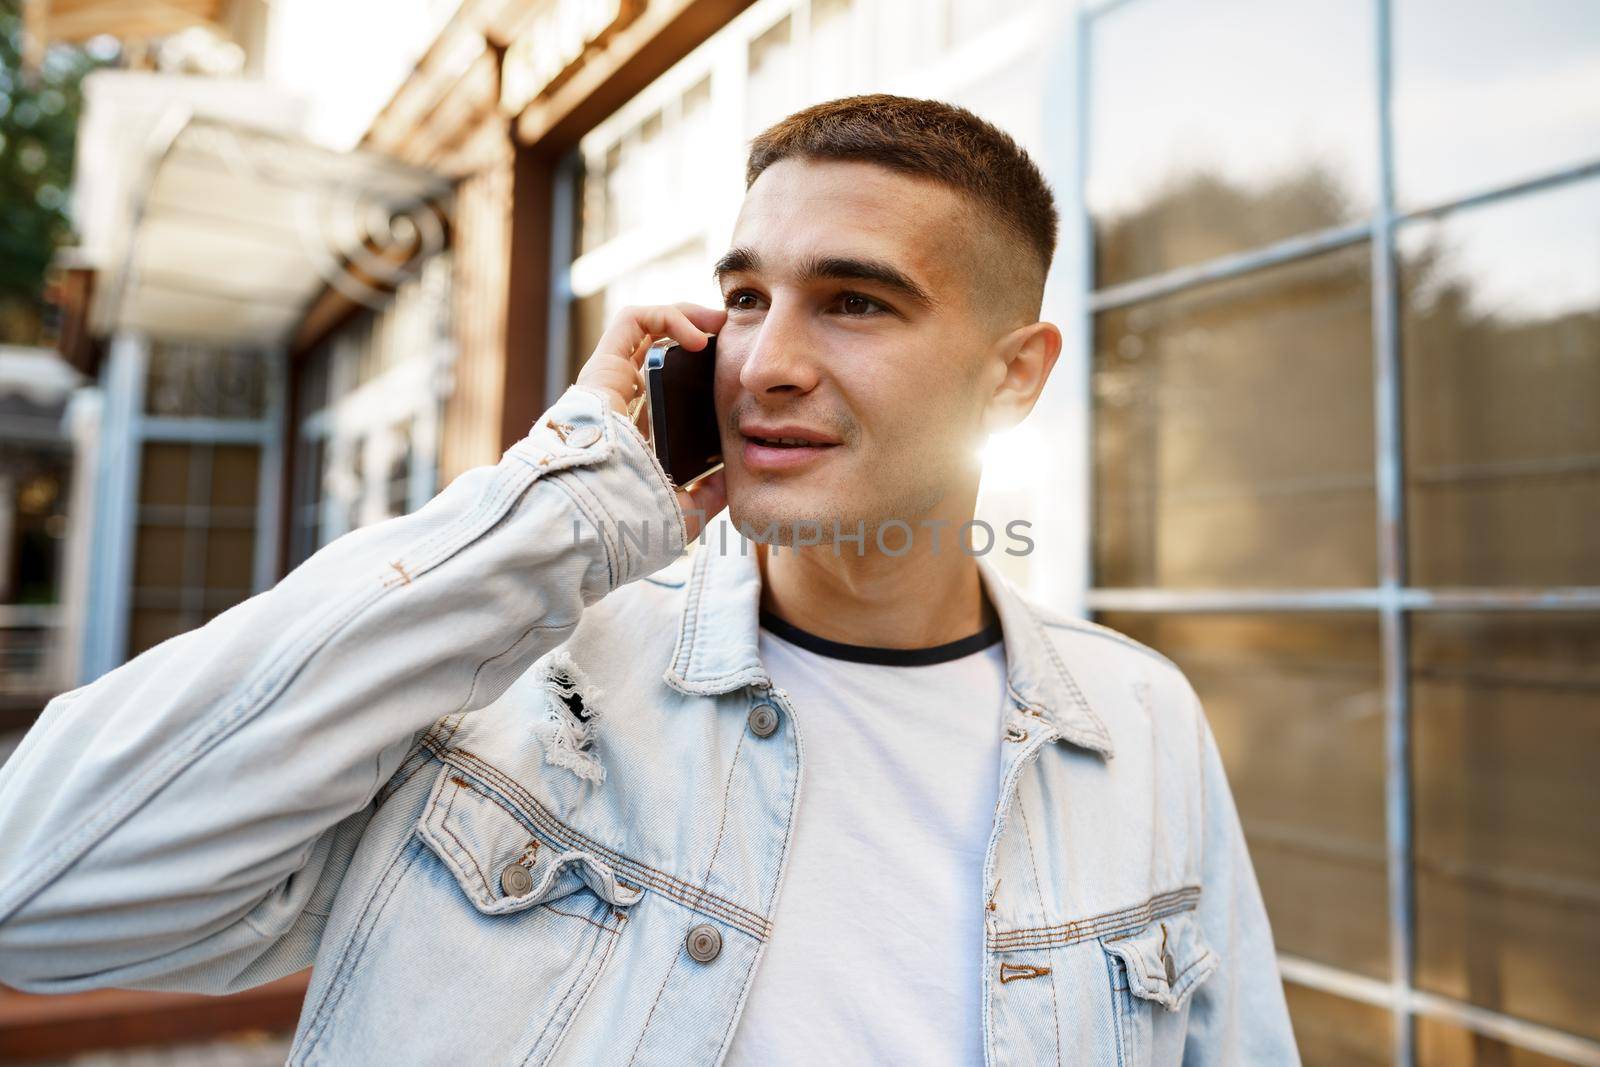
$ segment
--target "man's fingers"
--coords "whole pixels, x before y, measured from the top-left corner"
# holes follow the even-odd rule
[[[726,319],[726,311],[684,302],[670,305],[628,306],[617,313],[576,378],[580,384],[600,389],[610,394],[613,408],[626,415],[630,402],[641,394],[640,370],[650,345],[659,338],[669,338],[691,351],[700,351],[706,346],[708,335],[717,331]]]
[[[670,338],[691,351],[697,351],[704,347],[709,333],[718,328],[725,313],[685,303],[674,305],[632,307],[623,309],[602,337],[595,354],[613,354],[629,360],[636,366],[640,365],[650,343],[659,338]]]
[[[710,519],[727,505],[726,496],[724,470],[720,469],[692,483],[688,488],[678,490],[679,502],[684,512],[690,541],[698,538]]]
[[[706,333],[714,333],[721,329],[727,318],[727,308],[712,308],[688,302],[680,302],[673,305],[684,313],[694,326]]]

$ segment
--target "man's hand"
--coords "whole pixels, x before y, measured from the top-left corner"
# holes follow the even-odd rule
[[[605,392],[614,409],[626,417],[631,404],[646,388],[641,370],[648,348],[656,340],[667,336],[692,352],[701,350],[707,342],[709,334],[719,331],[726,318],[726,311],[683,302],[671,305],[626,307],[619,311],[577,376],[576,383]],[[723,470],[719,470],[678,491],[679,502],[684,511],[690,541],[698,537],[707,520],[726,505]],[[642,407],[634,424],[647,439],[650,435],[650,428]]]

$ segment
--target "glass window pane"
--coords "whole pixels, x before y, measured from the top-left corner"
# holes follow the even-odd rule
[[[1303,1067],[1388,1067],[1392,1062],[1393,1015],[1389,1010],[1286,982],[1285,991]]]
[[[704,219],[712,217],[724,208],[717,183],[707,180],[705,150],[709,145],[717,143],[720,133],[716,125],[717,115],[712,106],[711,79],[708,75],[686,91],[680,101],[679,134],[675,156],[663,164],[675,170],[677,177],[677,198],[674,209],[681,217]]]
[[[1397,191],[1407,206],[1437,203],[1600,157],[1600,17],[1592,0],[1519,0],[1515,3],[1463,3],[1459,0],[1397,0],[1393,3],[1394,121]]]
[[[1104,613],[1100,621],[1168,655],[1184,670],[1201,698],[1225,764],[1280,951],[1382,978],[1389,973],[1384,795],[1383,713],[1378,620],[1368,615],[1160,614]]]
[[[143,444],[139,490],[140,503],[145,505],[182,506],[190,501],[191,445],[155,442]]]
[[[608,186],[608,173],[605,158],[584,156],[577,200],[578,220],[576,228],[576,254],[584,254],[601,246],[607,238],[606,225]]]
[[[1431,1017],[1418,1017],[1417,1022],[1417,1067],[1570,1067],[1571,1061],[1555,1058],[1514,1046],[1494,1038],[1472,1032]]]
[[[197,625],[199,620],[179,611],[141,608],[135,608],[131,615],[128,643],[129,658],[136,656],[152,647]]]
[[[1418,985],[1431,991],[1600,1040],[1593,989],[1572,977],[1572,961],[1600,958],[1600,843],[1594,827],[1600,799],[1600,615],[1590,613],[1419,614],[1411,621]]]
[[[252,588],[255,550],[255,532],[252,527],[230,528],[212,527],[205,536],[205,585],[208,590],[242,591]]]
[[[141,524],[137,529],[135,551],[134,587],[142,589],[179,589],[184,586],[187,535],[185,528],[163,525]]]
[[[792,16],[787,15],[751,42],[748,49],[747,81],[744,97],[746,109],[745,137],[751,137],[793,112],[800,70],[797,49],[792,39]]]
[[[810,38],[807,49],[808,61],[805,65],[808,99],[819,100],[850,94],[862,80],[859,60],[863,53],[856,43],[867,30],[866,22],[853,0],[812,0],[810,12]]]
[[[1105,286],[1355,220],[1372,210],[1376,113],[1371,5],[1310,0],[1146,0],[1125,4],[1094,20],[1090,44],[1088,204],[1096,235],[1095,285]]]
[[[231,507],[254,508],[257,502],[259,447],[244,445],[218,445],[213,450],[211,473],[211,506],[216,507]]]
[[[1366,586],[1377,580],[1369,264],[1366,246],[1357,246],[1104,313],[1097,319],[1094,356],[1095,446],[1095,582],[1101,586],[1242,587]]]
[[[1600,181],[1593,180],[1408,225],[1401,233],[1410,581],[1417,585],[1600,585],[1600,552],[1595,549],[1595,530],[1600,528]]]
[[[248,599],[252,595],[249,589],[223,589],[219,590],[208,590],[203,597],[204,614],[203,619],[197,619],[194,625],[200,625],[202,621],[206,622],[230,608]]]
[[[620,142],[608,148],[600,174],[604,187],[604,209],[602,213],[602,226],[599,237],[601,244],[618,236],[623,230],[623,216],[631,189],[631,177],[627,165],[629,157],[624,150],[624,145]]]

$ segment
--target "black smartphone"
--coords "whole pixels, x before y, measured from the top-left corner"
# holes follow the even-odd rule
[[[668,337],[651,344],[645,359],[649,415],[654,451],[675,487],[681,487],[722,466],[721,436],[714,403],[715,335],[710,335],[706,346],[698,351],[689,351]]]

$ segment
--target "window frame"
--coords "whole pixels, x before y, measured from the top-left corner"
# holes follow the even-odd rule
[[[1314,961],[1280,953],[1280,969],[1287,982],[1389,1010],[1393,1017],[1392,1063],[1412,1067],[1417,1056],[1416,1019],[1426,1017],[1575,1064],[1600,1065],[1600,1042],[1416,987],[1416,928],[1412,828],[1413,779],[1409,617],[1421,612],[1582,611],[1600,610],[1600,586],[1546,587],[1417,587],[1408,582],[1401,355],[1401,319],[1396,234],[1404,224],[1544,191],[1600,175],[1600,155],[1521,180],[1402,211],[1397,205],[1394,175],[1393,0],[1369,0],[1375,45],[1376,204],[1363,221],[1300,235],[1246,251],[1099,289],[1095,288],[1093,232],[1086,199],[1094,25],[1099,18],[1139,0],[1083,0],[1071,31],[1076,73],[1060,102],[1071,117],[1059,153],[1071,157],[1061,187],[1072,191],[1074,217],[1064,229],[1063,251],[1077,260],[1067,268],[1077,286],[1064,303],[1076,312],[1068,343],[1075,346],[1085,407],[1077,450],[1087,474],[1081,482],[1083,614],[1108,610],[1151,613],[1348,611],[1377,614],[1380,628],[1380,665],[1385,717],[1385,797],[1390,979],[1385,982]],[[1370,242],[1379,583],[1369,588],[1249,591],[1224,589],[1100,588],[1094,584],[1094,323],[1102,312],[1364,242]]]

